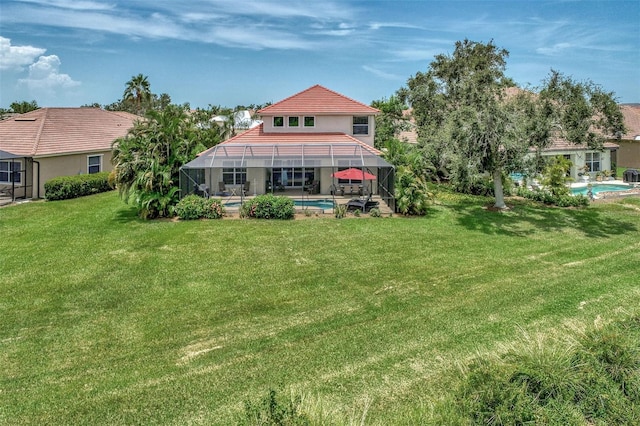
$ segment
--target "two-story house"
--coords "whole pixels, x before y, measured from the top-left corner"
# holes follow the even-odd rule
[[[262,124],[211,148],[183,167],[181,175],[181,191],[184,195],[195,192],[199,186],[210,188],[209,193],[227,192],[243,196],[279,191],[292,196],[304,194],[313,183],[318,194],[335,195],[335,188],[341,185],[362,185],[365,192],[380,195],[388,204],[393,196],[393,167],[381,157],[381,152],[374,148],[375,118],[379,110],[321,86],[316,85],[258,111]],[[375,176],[376,180],[347,180],[335,178],[332,174],[348,168],[357,168]]]

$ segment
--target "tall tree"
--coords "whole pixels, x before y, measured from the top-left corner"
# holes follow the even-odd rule
[[[123,97],[124,102],[133,105],[135,113],[142,115],[148,107],[152,97],[150,89],[150,84],[147,77],[142,74],[135,75],[127,82]]]
[[[393,95],[388,99],[384,98],[380,100],[376,100],[371,103],[371,106],[380,110],[380,114],[375,117],[375,125],[374,146],[379,149],[385,147],[386,142],[392,139],[397,138],[402,131],[409,130],[410,126],[409,120],[405,114],[407,107],[400,99],[397,95]]]
[[[191,160],[204,149],[201,139],[202,135],[186,110],[180,106],[171,105],[160,111],[149,111],[145,120],[138,121],[125,137],[117,139],[112,146],[115,181],[121,196],[127,202],[133,203],[137,208],[140,216],[147,219],[171,216],[173,207],[178,202],[179,196],[178,191],[179,169],[182,165]]]
[[[497,47],[491,42],[486,44],[465,40],[456,44],[452,55],[437,55],[426,73],[418,73],[409,79],[407,88],[399,89],[400,98],[410,103],[419,129],[419,140],[432,156],[432,163],[439,172],[444,168],[456,187],[467,192],[483,174],[488,174],[493,181],[496,208],[505,208],[503,189],[503,175],[508,172],[521,170],[531,147],[541,150],[550,145],[554,137],[562,137],[574,143],[585,143],[591,147],[601,147],[605,137],[614,135],[621,130],[622,116],[611,93],[606,93],[593,83],[577,83],[554,71],[538,93],[517,89],[514,82],[504,74],[508,51]]]

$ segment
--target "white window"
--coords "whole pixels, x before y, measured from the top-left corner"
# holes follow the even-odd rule
[[[601,164],[600,153],[598,152],[594,152],[592,153],[586,153],[586,163],[589,172],[596,172],[601,171]]]
[[[369,131],[368,116],[353,116],[353,135],[368,135]]]
[[[315,127],[315,117],[311,116],[305,116],[304,119],[304,127]]]
[[[224,184],[233,185],[243,185],[246,181],[246,168],[223,168],[223,180]]]
[[[88,164],[87,171],[88,169],[88,174],[92,174],[101,172],[102,170],[102,155],[95,155],[93,156],[88,156],[87,159]]]
[[[274,116],[273,119],[273,127],[283,127],[284,125],[284,117],[280,116]]]
[[[288,117],[288,127],[299,127],[299,117],[295,116],[292,116]]]
[[[22,163],[19,161],[0,161],[0,183],[6,183],[4,184],[15,183],[20,184],[22,181]]]

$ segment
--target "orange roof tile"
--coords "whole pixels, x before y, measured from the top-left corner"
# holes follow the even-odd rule
[[[356,114],[367,115],[374,115],[379,113],[378,109],[374,108],[319,85],[315,85],[303,91],[293,95],[281,101],[266,107],[258,111],[258,115],[289,115],[293,114],[300,115],[304,114],[313,115],[352,115]]]
[[[0,149],[19,155],[38,157],[110,150],[113,140],[126,135],[128,131],[140,117],[126,112],[113,112],[95,108],[42,108],[4,120],[0,122]]]

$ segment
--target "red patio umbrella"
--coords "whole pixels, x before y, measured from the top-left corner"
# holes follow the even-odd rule
[[[333,173],[332,176],[333,177],[341,179],[356,180],[375,180],[376,176],[360,169],[354,168],[351,168]]]

